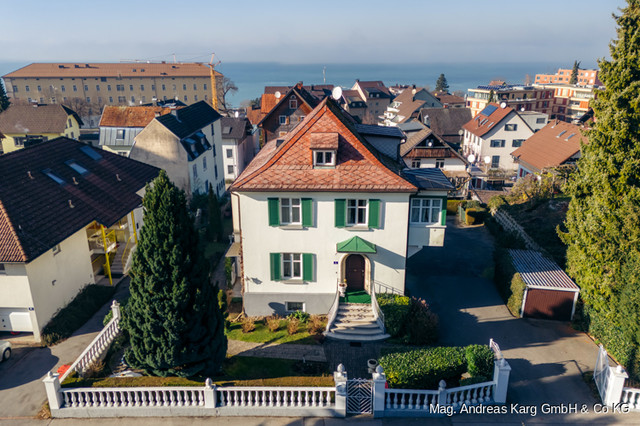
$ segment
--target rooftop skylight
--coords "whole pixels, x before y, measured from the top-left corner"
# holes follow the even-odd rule
[[[63,185],[67,183],[60,177],[54,173],[49,169],[46,169],[42,171],[42,172],[54,181],[60,185]]]
[[[81,175],[85,175],[89,173],[89,171],[74,160],[70,160],[65,163],[66,164]]]
[[[82,152],[92,159],[96,161],[100,160],[102,157],[101,155],[89,146],[82,146],[80,149]]]

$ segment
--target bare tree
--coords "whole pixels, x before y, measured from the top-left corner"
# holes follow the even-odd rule
[[[221,95],[220,99],[221,101],[220,110],[228,115],[230,106],[227,99],[227,94],[232,94],[237,92],[238,88],[233,81],[229,78],[225,76],[222,81],[221,88]]]

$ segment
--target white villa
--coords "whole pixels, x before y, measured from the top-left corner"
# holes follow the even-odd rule
[[[346,284],[347,291],[367,292],[374,300],[376,292],[404,293],[406,259],[426,246],[442,246],[444,239],[447,191],[453,188],[440,169],[404,170],[399,153],[400,138],[388,138],[390,156],[375,148],[384,145],[379,134],[374,145],[359,133],[352,118],[331,99],[325,99],[284,138],[268,142],[230,188],[233,210],[234,242],[227,255],[236,259],[235,270],[243,290],[244,311],[249,315],[285,314],[299,310],[317,314],[335,313],[339,284]],[[371,331],[373,338],[381,338],[382,334]]]

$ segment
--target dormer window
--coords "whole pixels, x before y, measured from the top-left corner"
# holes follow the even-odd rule
[[[314,151],[314,166],[335,166],[335,151]]]
[[[292,109],[297,109],[298,105],[297,100],[297,98],[293,98],[289,99],[289,108]]]

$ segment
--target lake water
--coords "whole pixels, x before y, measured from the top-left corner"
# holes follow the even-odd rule
[[[238,87],[238,92],[230,97],[231,104],[238,107],[242,101],[259,97],[267,85],[278,85],[289,86],[301,81],[307,84],[323,84],[323,68],[325,68],[326,83],[351,88],[356,80],[382,80],[387,86],[397,84],[415,84],[419,86],[427,85],[433,90],[440,74],[445,73],[451,92],[460,90],[465,93],[469,89],[496,79],[501,79],[513,84],[522,83],[528,73],[533,79],[536,73],[554,73],[561,64],[568,68],[568,64],[546,63],[498,63],[480,64],[476,63],[404,64],[294,64],[272,63],[222,63],[216,69],[231,79]],[[29,63],[11,62],[0,62],[0,76],[16,70]]]

